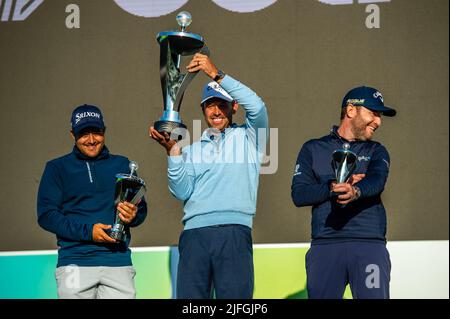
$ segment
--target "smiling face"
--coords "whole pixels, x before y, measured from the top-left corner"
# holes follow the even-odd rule
[[[99,155],[103,148],[105,143],[104,130],[98,128],[90,127],[82,130],[76,137],[71,133],[75,141],[76,145],[80,152],[89,157],[94,158]]]
[[[203,107],[203,112],[207,123],[210,128],[214,128],[220,131],[222,131],[231,125],[232,121],[232,115],[236,113],[238,107],[237,103],[233,103],[229,102],[219,99],[211,99],[207,101]]]
[[[352,120],[351,130],[356,140],[364,141],[371,140],[375,131],[381,126],[381,112],[372,111],[362,106],[360,107],[356,107],[356,111],[357,111],[356,115]]]

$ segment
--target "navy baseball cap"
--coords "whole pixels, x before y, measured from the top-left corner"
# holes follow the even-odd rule
[[[361,86],[352,89],[347,93],[343,99],[342,104],[342,108],[350,104],[357,106],[362,106],[373,111],[377,111],[381,113],[386,116],[392,117],[396,115],[396,110],[392,108],[388,107],[384,105],[384,100],[382,95],[377,89],[365,86]]]
[[[214,81],[209,83],[204,87],[202,95],[201,104],[202,105],[208,100],[214,98],[218,98],[224,100],[228,102],[233,102],[234,100],[218,83]]]
[[[75,108],[72,114],[71,118],[71,122],[72,130],[76,137],[80,132],[82,130],[88,127],[92,127],[104,130],[105,126],[103,120],[103,116],[100,109],[97,106],[85,104]]]

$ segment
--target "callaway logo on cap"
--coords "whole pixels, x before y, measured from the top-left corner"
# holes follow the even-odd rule
[[[342,107],[346,107],[349,103],[355,106],[362,106],[373,111],[381,112],[383,115],[391,117],[396,115],[396,110],[391,108],[384,105],[384,100],[382,95],[377,89],[364,86],[354,88],[347,93],[343,99],[342,103]]]

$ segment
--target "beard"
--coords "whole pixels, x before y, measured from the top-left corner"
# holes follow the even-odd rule
[[[367,133],[367,127],[368,123],[365,122],[359,114],[355,118],[351,129],[354,136],[356,140],[364,141],[369,140],[373,137]]]

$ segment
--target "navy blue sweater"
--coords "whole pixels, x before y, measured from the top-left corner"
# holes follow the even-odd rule
[[[314,139],[305,143],[299,153],[291,186],[291,195],[294,203],[297,207],[312,206],[312,243],[323,243],[332,240],[380,240],[385,241],[386,229],[386,213],[380,197],[385,185],[389,171],[390,159],[387,150],[380,143],[373,141],[356,141],[350,142],[339,136],[337,132],[337,127],[333,127],[330,134],[319,139]],[[365,178],[355,184],[361,191],[361,197],[343,207],[332,198],[330,191],[330,183],[335,180],[331,164],[332,153],[337,149],[341,149],[344,142],[350,143],[350,150],[357,154],[358,158],[354,174],[366,174]]]
[[[118,244],[100,243],[93,242],[92,237],[93,225],[97,223],[112,225],[115,219],[115,208],[114,201],[116,173],[129,173],[129,161],[126,157],[110,154],[106,146],[96,158],[90,158],[81,153],[75,145],[73,151],[65,156],[47,162],[39,187],[37,202],[38,223],[41,227],[57,235],[58,253],[58,267],[74,264],[80,266],[131,266],[131,253],[128,247],[130,239],[129,227],[125,227],[129,237],[126,242]],[[139,204],[136,219],[128,226],[133,227],[140,225],[145,219],[147,214],[147,203],[143,199]]]

